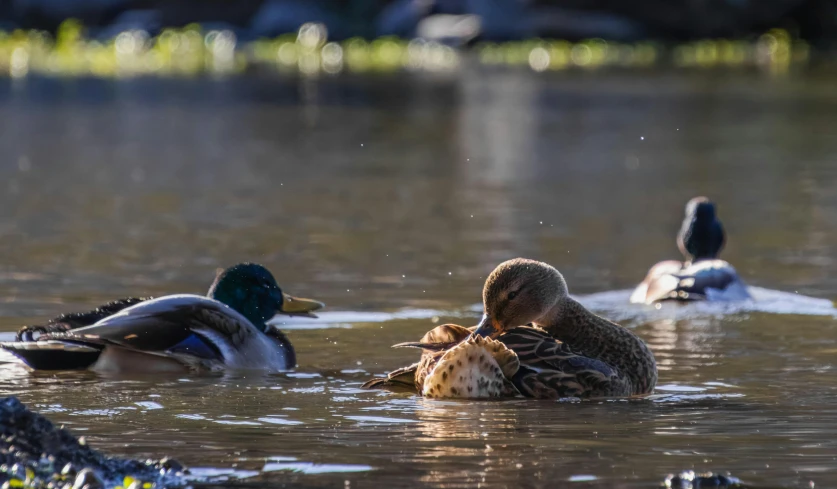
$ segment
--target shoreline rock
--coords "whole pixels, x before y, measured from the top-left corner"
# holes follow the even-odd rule
[[[87,445],[84,440],[73,435],[69,430],[57,427],[47,418],[30,410],[15,397],[0,398],[0,485],[12,487],[42,487],[74,489],[125,486],[144,489],[182,484],[181,477],[189,471],[173,459],[141,461],[105,455]]]

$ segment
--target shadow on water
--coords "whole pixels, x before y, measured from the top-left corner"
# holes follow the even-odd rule
[[[219,80],[55,81],[0,82],[0,115],[9,123],[0,136],[0,265],[0,329],[10,335],[18,326],[71,310],[83,310],[120,296],[205,292],[218,266],[252,259],[267,265],[285,290],[329,304],[319,320],[280,320],[299,353],[297,372],[269,376],[239,373],[174,377],[110,377],[89,373],[31,373],[15,363],[0,364],[0,393],[12,394],[107,452],[143,458],[172,454],[200,475],[236,485],[431,487],[648,487],[683,469],[728,471],[757,487],[837,484],[837,389],[833,381],[837,345],[834,306],[829,299],[837,297],[837,267],[830,245],[837,240],[837,172],[832,165],[837,143],[830,129],[837,105],[831,80],[660,73],[543,75],[465,71],[457,77],[352,77],[311,80],[259,77]],[[656,395],[640,402],[446,402],[358,389],[370,377],[414,361],[417,355],[389,345],[419,338],[436,323],[475,323],[482,280],[498,262],[519,255],[550,261],[564,273],[572,293],[595,311],[622,322],[647,340],[659,361],[660,380]],[[654,262],[678,256],[674,241],[685,200],[704,193],[716,200],[730,239],[725,255],[756,293],[754,303],[652,308],[627,304],[628,293]]]

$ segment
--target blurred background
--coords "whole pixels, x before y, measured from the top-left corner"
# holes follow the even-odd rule
[[[52,314],[71,302],[86,306],[138,288],[156,294],[204,285],[215,268],[245,259],[266,261],[285,282],[343,308],[395,308],[414,305],[450,306],[478,300],[479,281],[498,261],[521,253],[556,263],[568,276],[574,291],[588,292],[631,287],[655,261],[677,255],[673,239],[687,199],[702,193],[717,201],[729,234],[727,256],[753,282],[830,297],[837,295],[829,246],[834,236],[833,160],[837,144],[830,128],[835,116],[833,37],[837,3],[827,0],[618,2],[430,0],[256,1],[8,0],[0,11],[0,93],[3,201],[0,213],[0,289],[11,316]]]
[[[294,32],[305,22],[322,22],[336,40],[357,36],[367,38],[392,35],[404,37],[449,37],[463,43],[477,39],[497,41],[539,37],[578,39],[588,37],[599,37],[611,40],[686,40],[700,38],[738,37],[753,35],[775,27],[790,29],[799,38],[825,44],[834,42],[837,23],[837,6],[833,0],[773,0],[766,2],[743,0],[640,0],[629,2],[610,0],[579,1],[573,0],[245,0],[234,2],[219,0],[195,1],[115,0],[6,0],[0,12],[0,19],[8,28],[41,29],[53,31],[67,18],[76,18],[102,37],[126,29],[140,29],[156,35],[162,28],[198,23],[231,29],[243,40]]]
[[[781,294],[772,308],[656,309],[627,305],[628,292],[658,260],[680,258],[675,241],[686,201],[699,194],[715,200],[728,237],[723,255],[750,286],[833,300],[837,295],[837,130],[836,0],[562,0],[341,0],[5,0],[0,7],[0,329],[5,333],[63,312],[83,310],[122,296],[205,292],[217,268],[248,260],[264,263],[289,293],[316,298],[329,306],[320,320],[284,325],[298,350],[299,371],[277,376],[110,379],[90,374],[32,374],[12,363],[0,370],[0,387],[112,453],[155,458],[170,452],[190,466],[235,467],[284,483],[287,473],[311,486],[346,487],[365,480],[391,487],[552,487],[557,480],[593,487],[657,487],[666,472],[690,468],[728,470],[763,487],[833,487],[837,393],[832,376],[837,348],[833,308],[798,309]],[[661,369],[656,399],[637,403],[446,403],[358,390],[366,378],[412,362],[415,354],[388,345],[417,338],[441,320],[473,325],[479,313],[481,283],[498,263],[516,255],[548,261],[564,273],[572,292],[594,306],[588,294],[618,290],[597,308],[638,332],[653,348]]]

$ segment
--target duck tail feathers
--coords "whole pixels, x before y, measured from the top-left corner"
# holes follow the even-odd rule
[[[419,364],[415,364],[401,368],[389,373],[385,378],[374,378],[364,383],[361,387],[363,389],[383,389],[398,392],[408,392],[417,393],[415,382],[416,371]]]
[[[448,349],[458,344],[458,342],[443,342],[433,343],[411,342],[406,342],[393,345],[392,344],[392,348],[417,348],[426,350],[431,351],[443,351]]]
[[[42,341],[28,341],[0,342],[0,348],[5,349],[17,357],[29,367],[35,370],[85,370],[95,363],[104,347],[100,345],[96,345],[56,340],[44,340]]]

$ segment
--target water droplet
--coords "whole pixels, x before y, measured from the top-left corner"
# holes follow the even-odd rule
[[[18,160],[18,168],[20,172],[28,172],[31,168],[31,163],[28,157],[24,156],[20,156]]]
[[[145,174],[142,168],[134,168],[131,173],[131,179],[135,182],[139,183],[144,181],[145,175]]]

